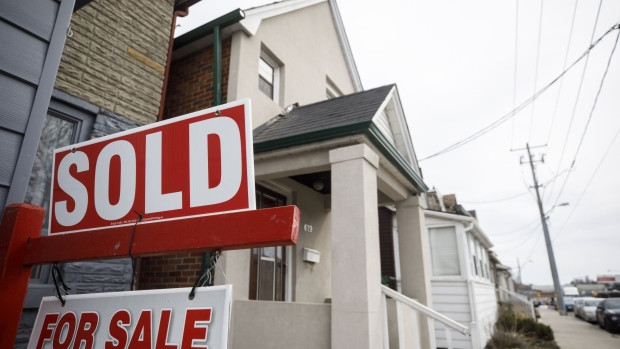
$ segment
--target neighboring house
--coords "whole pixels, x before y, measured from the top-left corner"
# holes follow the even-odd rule
[[[427,193],[428,208],[424,213],[430,242],[432,273],[431,279],[433,303],[433,308],[443,314],[455,320],[470,326],[472,333],[471,338],[456,334],[452,339],[457,348],[483,348],[490,337],[497,317],[497,300],[489,256],[489,249],[493,246],[479,225],[474,213],[465,211],[457,202],[455,195],[442,195],[435,190]],[[445,333],[440,325],[436,326],[437,347],[447,347]]]
[[[105,135],[156,121],[159,115],[175,16],[185,10],[197,0],[117,1],[99,0],[25,1],[9,0],[0,5],[0,146],[0,216],[6,205],[25,202],[48,208],[52,149]],[[73,293],[82,293],[130,290],[132,278],[132,262],[127,259],[63,264],[60,269]],[[33,270],[15,348],[25,347],[42,296],[52,295],[50,266],[39,266]],[[47,234],[47,222],[41,233]]]
[[[495,252],[491,251],[489,254],[491,268],[493,277],[495,281],[495,285],[499,293],[499,289],[507,290],[511,292],[515,292],[514,281],[512,278],[511,268],[508,266],[502,264],[498,258]],[[500,301],[502,300],[498,292],[498,298]]]
[[[252,102],[257,208],[294,204],[301,210],[299,241],[296,246],[253,249],[223,252],[215,273],[215,284],[231,283],[233,287],[232,348],[254,348],[258,342],[276,348],[296,347],[341,348],[349,347],[372,348],[382,347],[384,339],[381,280],[398,281],[402,293],[428,306],[432,305],[428,240],[424,227],[423,193],[428,189],[422,180],[397,88],[392,84],[363,92],[335,2],[322,0],[290,0],[227,14],[175,39],[175,47],[166,98],[164,119],[212,106],[220,93],[222,103],[250,97]],[[187,260],[191,268],[204,259],[200,254],[146,258],[142,260],[139,288],[189,286],[195,281],[183,276],[183,269],[163,268]],[[425,321],[419,321],[422,347],[434,347],[434,328]],[[319,262],[311,262],[305,256],[308,251],[320,254]]]

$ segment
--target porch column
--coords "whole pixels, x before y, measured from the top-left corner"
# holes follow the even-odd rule
[[[331,167],[332,267],[332,349],[351,348],[381,348],[383,344],[380,277],[380,255],[378,225],[377,188],[377,169],[379,161],[378,155],[366,145],[360,144],[329,151]]]
[[[411,196],[405,200],[396,204],[401,273],[401,282],[403,294],[427,306],[432,307],[431,272],[430,246],[426,229],[424,215],[424,210],[421,204],[420,196]],[[420,321],[421,347],[426,348],[435,348],[435,337],[434,328],[430,326],[428,321]]]

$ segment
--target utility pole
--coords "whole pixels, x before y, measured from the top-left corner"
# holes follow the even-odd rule
[[[521,269],[521,265],[519,261],[519,258],[517,258],[518,274],[519,283],[522,287]]]
[[[539,188],[535,171],[534,161],[531,153],[529,144],[526,142],[526,147],[528,154],[528,161],[530,165],[536,193],[537,201],[547,249],[550,266],[554,284],[554,288],[557,295],[557,303],[561,315],[566,315],[566,310],[564,306],[563,293],[559,279],[552,245],[541,198],[540,199]],[[544,160],[540,160],[538,161],[544,162]]]

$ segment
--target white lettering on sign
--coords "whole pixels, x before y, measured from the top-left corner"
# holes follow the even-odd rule
[[[228,118],[216,118],[190,124],[190,143],[194,145],[190,150],[190,206],[194,207],[208,205],[229,200],[238,190],[241,179],[241,162],[239,157],[241,153],[239,130],[234,122]],[[221,172],[227,175],[221,178],[220,184],[212,189],[204,183],[209,180],[209,163],[207,159],[207,138],[208,134],[218,135],[221,147],[230,150],[229,157],[221,159]]]
[[[77,172],[81,172],[89,170],[89,166],[88,157],[82,152],[71,153],[64,157],[60,163],[58,171],[58,184],[61,190],[65,191],[74,201],[74,209],[70,212],[67,207],[67,200],[57,202],[55,206],[57,220],[61,225],[68,226],[74,225],[81,221],[85,214],[88,202],[88,192],[86,188],[82,183],[71,176],[69,170],[72,165],[76,165]]]
[[[115,225],[134,224],[141,215],[144,222],[251,209],[255,209],[252,137],[252,131],[249,100],[222,105],[217,116],[214,108],[59,149],[55,151],[50,212],[50,234],[89,230]]]
[[[157,132],[146,136],[145,189],[145,213],[149,213],[173,210],[182,208],[182,191],[164,194],[162,192],[162,132]]]
[[[95,174],[94,197],[95,207],[97,212],[101,218],[112,221],[124,217],[131,209],[133,205],[136,189],[136,156],[135,151],[131,143],[122,140],[110,143],[103,148],[97,159]],[[109,197],[110,185],[110,165],[113,157],[120,157],[120,196],[116,204],[112,204]]]

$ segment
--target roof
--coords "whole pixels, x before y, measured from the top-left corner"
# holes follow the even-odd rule
[[[254,132],[254,145],[265,144],[274,141],[282,142],[289,137],[294,142],[299,141],[299,136],[325,137],[330,138],[329,133],[337,132],[337,129],[345,127],[355,135],[356,125],[360,128],[367,128],[380,107],[388,96],[394,85],[389,85],[337,98],[326,100],[312,104],[295,108],[286,115],[278,115],[267,123],[257,128]]]
[[[254,153],[260,153],[354,135],[365,135],[394,166],[420,191],[428,190],[419,173],[414,170],[415,164],[411,164],[389,141],[373,121],[376,116],[381,113],[386,104],[395,94],[396,85],[388,85],[373,89],[294,108],[286,114],[279,115],[254,130]]]

